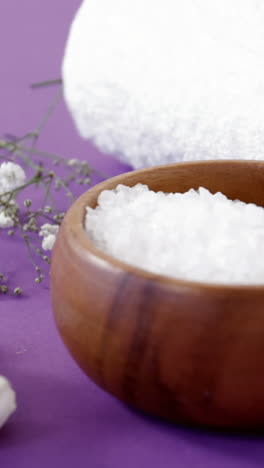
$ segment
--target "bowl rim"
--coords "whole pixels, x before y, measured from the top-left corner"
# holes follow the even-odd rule
[[[159,274],[132,265],[116,258],[98,248],[89,237],[88,233],[86,233],[84,225],[86,209],[89,205],[88,201],[95,197],[97,198],[102,191],[109,189],[109,185],[115,187],[119,184],[125,184],[125,182],[135,175],[150,173],[158,171],[168,170],[177,166],[185,167],[203,165],[248,165],[254,165],[262,167],[264,173],[264,161],[252,160],[210,160],[196,161],[178,162],[171,164],[162,165],[126,172],[107,179],[95,185],[82,194],[73,204],[67,213],[63,222],[64,227],[67,231],[67,235],[73,236],[74,243],[78,238],[78,254],[84,258],[89,256],[89,260],[111,270],[133,274],[144,279],[153,281],[177,290],[196,290],[199,292],[206,292],[219,294],[229,292],[230,294],[259,292],[264,293],[264,284],[250,284],[236,283],[232,284],[218,283],[214,283],[192,280],[187,280]]]

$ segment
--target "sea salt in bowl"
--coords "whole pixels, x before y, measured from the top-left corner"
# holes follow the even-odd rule
[[[229,198],[264,206],[264,162],[254,161],[207,161],[162,166],[128,173],[105,181],[86,192],[71,208],[64,219],[53,253],[51,278],[53,307],[57,326],[67,347],[84,372],[100,386],[123,401],[145,412],[176,422],[224,428],[238,428],[243,429],[264,427],[264,285],[235,285],[185,281],[149,272],[122,262],[99,250],[90,239],[84,229],[86,206],[96,207],[99,194],[106,189],[113,189],[119,184],[133,186],[139,183],[146,184],[151,190],[169,192],[185,192],[192,188],[205,187],[213,193],[220,191]]]

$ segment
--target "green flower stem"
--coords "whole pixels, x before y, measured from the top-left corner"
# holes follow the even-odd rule
[[[60,78],[56,79],[55,79],[39,82],[33,83],[31,84],[31,88],[35,89],[36,88],[51,86],[56,85],[61,85],[62,83],[62,79]]]

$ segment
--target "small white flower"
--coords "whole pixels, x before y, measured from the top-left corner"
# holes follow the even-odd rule
[[[5,162],[0,165],[0,195],[13,190],[17,188],[25,183],[26,177],[25,173],[21,166],[12,162]]]
[[[57,234],[59,230],[59,226],[46,223],[47,224],[42,225],[40,229],[39,236],[43,237],[42,246],[43,250],[52,250],[53,247],[55,243]]]
[[[78,159],[70,159],[69,161],[68,159],[67,165],[70,167],[76,166],[79,162]]]
[[[52,235],[52,234],[45,237],[44,238],[42,242],[42,246],[43,250],[47,251],[48,250],[52,250],[54,246],[56,239],[55,235]]]
[[[1,376],[0,377],[0,428],[4,425],[13,412],[15,411],[16,407],[16,395],[7,379]]]
[[[44,224],[43,224],[40,229],[40,236],[47,237],[45,236],[51,235],[51,234],[56,236],[58,232],[59,228],[59,226],[55,224],[51,224],[48,223]]]
[[[3,211],[0,211],[0,229],[2,229],[9,228],[14,226],[14,222],[12,218],[11,217],[6,215]]]

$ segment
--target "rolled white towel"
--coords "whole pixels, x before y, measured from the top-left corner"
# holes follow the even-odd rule
[[[0,428],[4,425],[11,415],[16,409],[16,395],[7,379],[1,376],[0,377]]]
[[[65,98],[80,133],[84,138],[90,139],[104,152],[111,153],[136,168],[181,160],[210,159],[264,159],[264,0],[84,0],[73,22],[67,43],[63,65],[63,75]]]

